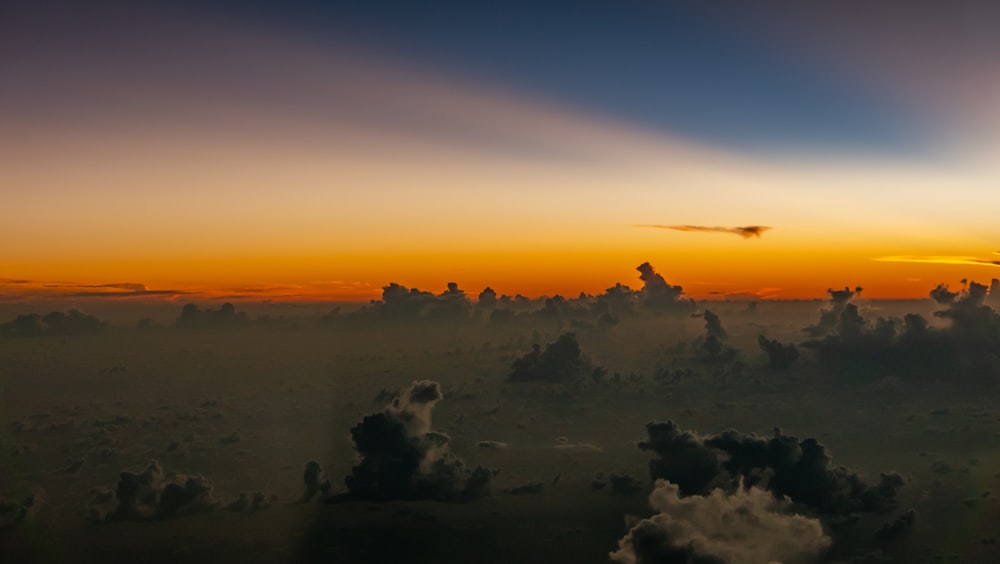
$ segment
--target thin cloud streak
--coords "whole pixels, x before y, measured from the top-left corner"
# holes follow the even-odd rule
[[[1000,260],[993,260],[985,259],[969,256],[954,256],[948,255],[926,256],[902,255],[898,256],[890,256],[873,258],[874,261],[889,262],[928,263],[939,264],[972,265],[1000,266]]]
[[[746,239],[757,237],[758,238],[765,232],[772,229],[772,227],[755,225],[748,226],[726,227],[713,226],[679,225],[642,224],[638,224],[634,227],[666,229],[684,232],[692,232],[725,233],[734,234]]]

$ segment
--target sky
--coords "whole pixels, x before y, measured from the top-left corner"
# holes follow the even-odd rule
[[[639,288],[635,266],[646,261],[693,297],[820,298],[828,287],[863,286],[869,298],[923,298],[936,284],[997,277],[1000,240],[1000,5],[983,2],[831,2],[505,1],[179,2],[159,3],[14,0],[0,6],[0,300],[15,301],[62,295],[94,299],[191,299],[369,300],[390,282],[440,292],[452,280],[473,295],[489,284],[499,293],[529,295],[597,293],[619,281]]]

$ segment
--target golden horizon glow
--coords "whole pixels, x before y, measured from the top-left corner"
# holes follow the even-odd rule
[[[1000,206],[1000,170],[984,153],[995,133],[964,144],[950,138],[944,152],[972,157],[931,160],[858,154],[744,154],[491,84],[352,51],[316,50],[280,37],[225,32],[226,48],[215,52],[218,29],[191,30],[210,60],[225,61],[236,85],[174,82],[185,74],[168,66],[151,84],[137,84],[102,70],[73,69],[50,87],[86,85],[95,92],[136,102],[149,112],[98,117],[85,112],[35,116],[3,115],[0,161],[5,187],[0,235],[0,278],[42,281],[34,293],[58,293],[44,284],[94,285],[127,283],[200,295],[268,296],[272,299],[372,299],[389,281],[438,292],[450,280],[474,294],[488,285],[502,293],[532,296],[595,294],[618,282],[638,287],[634,266],[646,261],[696,299],[751,293],[790,299],[823,298],[827,287],[862,285],[870,297],[923,298],[937,283],[991,275],[975,253],[1000,241],[995,215]],[[702,225],[731,233],[737,226],[770,226],[748,239],[697,232]],[[238,89],[240,78],[268,76],[275,90]],[[3,299],[23,299],[25,284],[0,284]],[[636,225],[691,227],[695,232],[637,229]]]

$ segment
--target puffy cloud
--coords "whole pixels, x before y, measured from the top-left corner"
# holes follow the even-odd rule
[[[883,524],[881,528],[876,532],[876,538],[883,540],[890,540],[902,537],[908,535],[912,529],[916,519],[916,510],[910,509],[901,514],[893,521]]]
[[[650,476],[654,479],[663,479],[677,485],[683,494],[688,495],[703,492],[719,473],[720,469],[717,453],[704,445],[703,439],[695,434],[682,430],[672,421],[665,422],[649,422],[646,426],[648,440],[637,443],[640,450],[652,450],[659,458],[651,460],[649,464]]]
[[[815,561],[831,544],[831,539],[824,533],[821,523],[816,519],[789,513],[789,504],[758,488],[738,488],[730,494],[718,488],[704,496],[698,495],[682,497],[680,486],[661,479],[650,496],[650,506],[659,513],[635,524],[619,542],[619,549],[610,555],[613,561],[630,564],[693,563],[730,563],[735,564],[781,562],[788,564]]]
[[[86,314],[76,309],[71,309],[64,313],[56,311],[44,315],[34,314],[18,315],[14,320],[0,325],[0,336],[17,337],[62,336],[78,335],[100,333],[108,324],[93,315]]]
[[[165,519],[180,516],[213,511],[218,508],[223,507],[231,511],[256,511],[266,509],[276,500],[276,496],[268,496],[262,492],[242,493],[233,501],[225,504],[216,497],[212,481],[199,474],[166,473],[158,461],[154,460],[141,472],[122,471],[114,490],[98,489],[89,510],[89,518],[96,522],[131,520],[141,521]]]
[[[534,344],[531,351],[513,361],[507,380],[514,382],[543,381],[569,383],[578,383],[583,379],[588,363],[586,359],[582,354],[579,344],[574,333],[565,333],[555,341],[546,345],[544,352],[538,344]]]
[[[699,359],[709,361],[723,361],[730,360],[736,356],[737,352],[735,349],[725,344],[726,334],[720,319],[716,314],[709,310],[705,310],[702,315],[705,321],[705,336],[699,338],[694,345],[696,354]]]
[[[809,329],[814,334],[823,337],[804,342],[802,346],[816,351],[824,365],[860,375],[887,370],[906,376],[938,375],[945,371],[958,375],[994,375],[1000,368],[1000,360],[996,351],[1000,350],[1000,316],[986,303],[991,297],[989,287],[972,281],[959,291],[951,291],[946,285],[940,284],[930,292],[931,299],[947,308],[933,314],[938,317],[950,320],[948,327],[934,328],[919,314],[907,314],[903,319],[878,317],[873,324],[863,317],[856,306],[843,300],[829,310],[823,310],[820,324]]]
[[[90,517],[96,521],[137,520],[162,519],[180,515],[212,511],[218,506],[219,502],[214,495],[212,482],[200,475],[171,474],[167,475],[160,464],[154,460],[140,473],[123,471],[113,492],[103,492],[99,494],[91,508]],[[110,510],[106,509],[110,503]]]
[[[792,362],[798,358],[799,354],[798,348],[793,344],[783,344],[776,340],[771,340],[762,335],[758,335],[758,343],[761,349],[767,354],[769,367],[773,370],[784,370],[788,368]]]
[[[800,439],[782,433],[780,429],[775,428],[773,436],[765,438],[730,430],[714,436],[701,436],[682,430],[672,421],[647,423],[648,440],[638,443],[639,449],[654,451],[659,456],[649,462],[650,478],[667,480],[676,485],[683,495],[704,494],[710,487],[738,481],[748,486],[761,485],[777,497],[784,497],[823,513],[842,514],[863,511],[882,511],[894,505],[897,488],[903,485],[902,477],[894,473],[881,474],[878,484],[869,486],[855,473],[843,467],[832,465],[832,458],[823,445],[813,438]]]
[[[409,390],[395,399],[383,411],[367,416],[350,430],[356,449],[362,458],[345,480],[349,497],[378,500],[401,499],[432,499],[442,501],[471,501],[485,495],[494,474],[491,470],[481,467],[469,470],[462,461],[447,451],[449,436],[431,429],[431,415],[434,405],[443,398],[439,384],[431,381],[414,381]]]
[[[245,324],[249,322],[245,312],[237,312],[233,303],[226,302],[221,305],[218,310],[206,309],[200,309],[196,304],[190,303],[183,306],[180,316],[176,321],[176,326],[182,328],[197,328],[222,327]]]
[[[0,498],[0,533],[14,529],[33,516],[37,513],[45,497],[42,491],[38,491],[25,497],[20,501],[16,501]]]
[[[637,267],[644,285],[640,293],[640,303],[647,310],[656,312],[677,311],[688,311],[694,308],[692,300],[682,299],[683,287],[668,284],[662,276],[658,274],[649,262],[645,262]]]

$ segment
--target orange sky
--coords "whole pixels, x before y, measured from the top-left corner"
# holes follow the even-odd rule
[[[126,106],[108,115],[81,106],[28,115],[8,103],[0,117],[0,170],[4,170],[0,230],[0,294],[7,299],[80,292],[83,286],[139,284],[150,290],[193,292],[192,298],[224,295],[284,299],[371,299],[390,281],[439,292],[451,280],[472,294],[489,285],[501,293],[527,295],[597,293],[618,281],[639,288],[635,266],[648,260],[671,282],[698,299],[753,293],[770,298],[822,298],[827,287],[862,285],[868,298],[923,297],[937,284],[966,278],[987,281],[999,272],[989,261],[1000,259],[1000,169],[993,158],[997,131],[988,126],[973,139],[946,139],[942,157],[933,160],[857,153],[750,153],[697,141],[476,79],[360,52],[320,50],[277,36],[247,36],[227,35],[227,52],[241,52],[226,71],[238,75],[246,61],[307,103],[325,104],[323,112],[305,113],[294,104],[273,104],[261,93],[205,89],[201,83],[131,79],[123,74],[82,69],[46,77],[45,89],[67,84],[96,99],[119,96]],[[760,238],[638,227],[645,225],[772,226]],[[0,60],[0,71],[25,72],[10,58]],[[168,294],[137,296],[152,299],[177,298]]]

